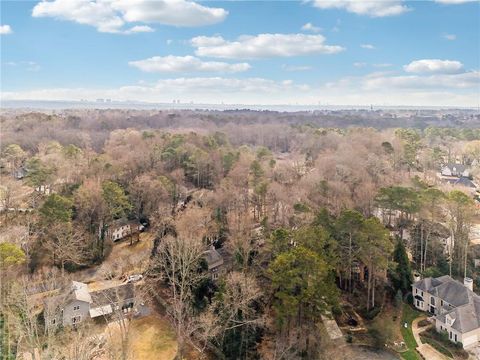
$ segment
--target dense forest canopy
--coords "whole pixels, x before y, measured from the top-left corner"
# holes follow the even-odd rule
[[[456,163],[469,169],[468,181],[478,181],[480,158],[480,115],[470,111],[394,111],[345,111],[288,113],[243,111],[66,110],[53,112],[3,111],[1,118],[1,270],[12,274],[2,288],[2,328],[10,335],[9,349],[42,349],[46,357],[65,356],[60,344],[66,334],[53,336],[42,324],[28,300],[41,289],[58,290],[69,280],[90,282],[123,279],[134,271],[143,273],[145,297],[163,306],[176,338],[178,356],[192,354],[226,358],[275,359],[318,358],[330,354],[326,335],[313,336],[324,316],[333,316],[339,321],[365,321],[369,331],[367,338],[348,338],[375,346],[393,341],[388,333],[379,333],[376,321],[408,298],[414,270],[424,276],[449,274],[459,277],[477,275],[474,261],[479,250],[469,246],[471,228],[476,220],[478,194],[470,188],[445,181],[438,173],[446,163]],[[118,224],[140,224],[145,233],[132,235],[125,244],[112,235]],[[132,340],[126,331],[114,355],[125,360],[131,352]],[[211,273],[212,259],[223,260],[219,274]],[[446,252],[445,240],[453,235],[456,243]],[[84,338],[83,346],[94,346]]]

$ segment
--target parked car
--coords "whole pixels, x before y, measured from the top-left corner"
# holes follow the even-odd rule
[[[132,275],[128,276],[126,282],[128,283],[137,282],[143,279],[143,275],[139,274],[134,274],[136,275]]]

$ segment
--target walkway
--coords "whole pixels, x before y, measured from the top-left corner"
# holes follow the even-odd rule
[[[415,339],[418,345],[416,349],[425,359],[432,360],[449,360],[449,358],[445,356],[432,347],[431,345],[422,343],[421,339],[419,335],[420,332],[426,329],[426,327],[419,328],[418,325],[419,321],[424,320],[424,316],[416,319],[412,323],[412,331]]]

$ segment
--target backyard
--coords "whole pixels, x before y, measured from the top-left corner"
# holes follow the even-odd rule
[[[132,320],[129,330],[129,351],[133,359],[152,360],[160,359],[171,360],[175,358],[177,347],[175,337],[167,320],[156,314]],[[106,330],[107,338],[114,342],[118,342],[120,337],[120,330],[117,323],[113,322],[108,325]],[[120,348],[120,344],[111,344],[112,348]]]

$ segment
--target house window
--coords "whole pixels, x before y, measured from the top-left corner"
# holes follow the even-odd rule
[[[75,316],[73,317],[72,318],[72,324],[75,324],[80,322],[81,320],[81,316]]]
[[[51,323],[53,326],[56,322],[56,319],[52,319]]]
[[[444,304],[443,300],[441,300],[441,306],[445,305]]]
[[[73,309],[75,311],[80,309],[80,306],[78,305],[76,306],[74,306]]]
[[[431,305],[435,305],[435,298],[433,297],[431,297]]]
[[[457,342],[457,334],[455,334],[455,342]]]
[[[451,341],[452,337],[452,333],[450,330],[449,334],[449,338]]]

